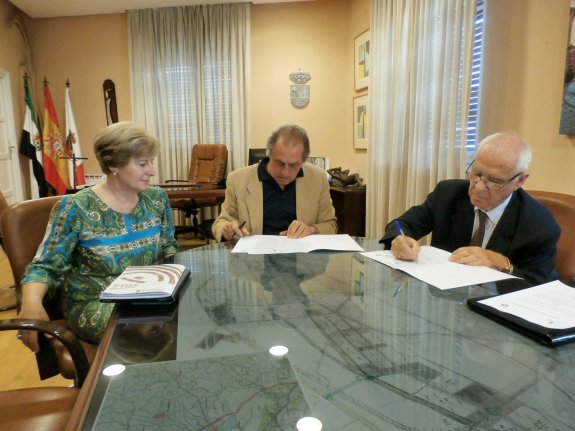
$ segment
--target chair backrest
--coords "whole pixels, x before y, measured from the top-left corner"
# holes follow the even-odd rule
[[[0,220],[0,230],[3,240],[4,249],[10,263],[15,283],[18,285],[26,265],[31,261],[35,254],[39,245],[43,239],[51,210],[54,205],[61,197],[55,196],[24,201],[14,204],[1,213]]]
[[[557,251],[556,268],[560,279],[564,281],[573,281],[575,277],[575,196],[566,194],[552,192],[528,190],[529,195],[539,202],[549,210],[561,228],[561,235],[557,247]]]
[[[195,144],[192,149],[192,159],[190,164],[189,181],[194,182],[216,182],[225,176],[228,151],[226,145],[222,144]]]

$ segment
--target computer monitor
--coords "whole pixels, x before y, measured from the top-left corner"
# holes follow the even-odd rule
[[[266,157],[266,149],[264,148],[250,148],[248,151],[248,164],[251,165],[257,163],[261,160]]]

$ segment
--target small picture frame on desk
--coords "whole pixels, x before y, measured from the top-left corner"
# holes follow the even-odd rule
[[[360,96],[354,97],[353,102],[353,143],[354,149],[366,150],[368,142],[368,94],[364,94]]]

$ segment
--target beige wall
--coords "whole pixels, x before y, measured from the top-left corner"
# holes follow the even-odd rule
[[[122,14],[80,17],[45,19],[34,19],[30,28],[30,35],[36,79],[35,103],[38,107],[44,101],[42,79],[47,78],[56,109],[61,129],[65,128],[64,100],[65,84],[68,77],[71,84],[71,97],[74,114],[82,149],[83,156],[88,157],[85,168],[85,173],[99,173],[100,169],[93,155],[92,144],[94,135],[106,125],[106,119],[102,85],[105,79],[111,79],[115,85],[119,120],[132,120],[128,50],[127,16]]]
[[[340,166],[365,176],[367,172],[366,151],[354,151],[352,141],[352,100],[355,93],[353,89],[353,37],[369,28],[369,0],[319,0],[315,2],[255,5],[251,9],[252,64],[252,147],[263,147],[271,131],[282,123],[297,123],[309,132],[312,155],[330,157],[330,167]],[[290,81],[289,74],[299,68],[311,74],[310,87],[310,103],[304,108],[299,109],[292,106],[289,97]]]
[[[569,15],[569,0],[487,0],[485,63],[482,106],[480,120],[482,137],[500,130],[512,131],[521,135],[531,144],[534,156],[530,177],[525,188],[547,190],[575,194],[575,140],[571,137],[559,134],[559,126]]]
[[[329,156],[332,167],[340,165],[364,176],[367,170],[367,153],[353,150],[352,139],[353,61],[353,38],[369,27],[369,0],[319,0],[315,2],[257,5],[252,6],[252,147],[261,147],[272,129],[282,123],[295,122],[307,128],[310,134],[313,154]],[[568,27],[569,0],[488,0],[488,10],[484,83],[481,118],[481,136],[500,130],[516,131],[533,145],[534,159],[527,188],[553,190],[575,194],[575,139],[558,134],[565,51]],[[66,78],[70,78],[75,115],[85,156],[92,157],[87,163],[89,172],[98,170],[91,149],[93,135],[105,125],[102,83],[107,77],[115,81],[120,119],[131,119],[131,110],[126,16],[122,14],[72,18],[28,20],[36,83],[35,104],[40,109],[43,102],[41,79],[48,77],[61,124],[64,122],[63,95]],[[0,0],[0,66],[11,74],[17,130],[21,123],[24,109],[19,66],[26,61],[25,45],[17,29],[10,27],[10,18],[15,10],[7,0]],[[311,102],[306,108],[299,110],[291,106],[289,99],[289,73],[298,68],[311,72]]]

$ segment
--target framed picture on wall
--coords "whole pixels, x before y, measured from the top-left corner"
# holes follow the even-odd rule
[[[368,135],[368,94],[363,94],[365,95],[358,96],[353,99],[353,143],[354,149],[367,149]]]
[[[354,50],[354,80],[355,90],[358,91],[367,88],[369,83],[369,69],[370,35],[370,31],[369,29],[355,37]]]

